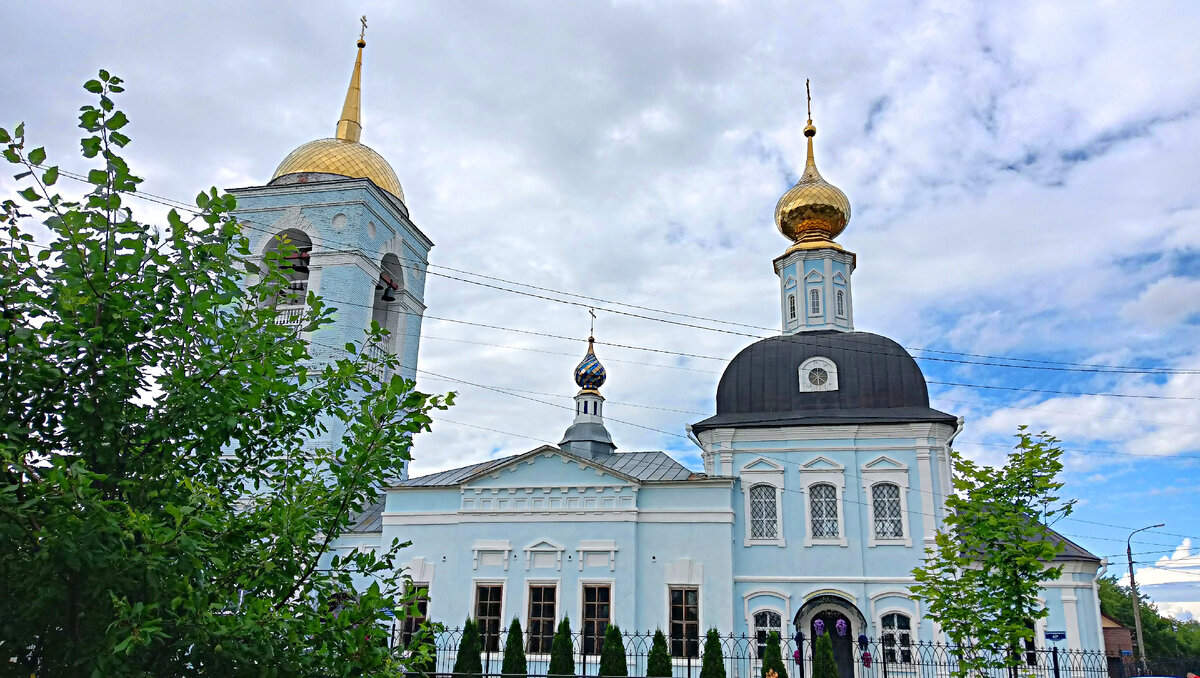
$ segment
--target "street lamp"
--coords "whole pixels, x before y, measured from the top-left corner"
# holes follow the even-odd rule
[[[1140,600],[1138,595],[1134,571],[1134,562],[1132,557],[1131,542],[1132,536],[1142,531],[1163,527],[1164,523],[1138,529],[1132,532],[1127,539],[1127,555],[1130,577],[1131,593],[1140,663],[1144,669],[1146,658],[1140,613]]]

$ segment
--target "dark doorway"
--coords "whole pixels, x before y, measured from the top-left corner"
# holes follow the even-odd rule
[[[824,610],[814,614],[810,631],[814,646],[813,652],[815,658],[815,643],[819,636],[818,630],[829,635],[832,641],[834,657],[837,665],[840,678],[854,678],[853,653],[853,639],[856,633],[849,618],[838,610]]]

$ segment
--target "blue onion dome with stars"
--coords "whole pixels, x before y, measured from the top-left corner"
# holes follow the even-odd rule
[[[585,391],[597,392],[600,387],[606,382],[606,371],[599,361],[594,352],[594,337],[589,337],[587,353],[584,358],[575,369],[574,374],[575,381],[579,387]]]

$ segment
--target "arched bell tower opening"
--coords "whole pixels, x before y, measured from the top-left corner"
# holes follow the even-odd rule
[[[280,270],[289,280],[287,287],[280,291],[275,300],[275,307],[278,312],[277,324],[292,326],[299,326],[305,313],[310,275],[310,255],[313,248],[312,240],[309,235],[298,229],[285,229],[272,236],[264,249],[263,254],[275,252],[281,253]]]
[[[405,314],[403,308],[398,304],[400,294],[404,291],[404,281],[403,270],[399,257],[392,252],[383,256],[380,262],[380,273],[375,285],[375,294],[373,302],[371,319],[390,334],[383,347],[388,353],[398,353],[401,319]]]

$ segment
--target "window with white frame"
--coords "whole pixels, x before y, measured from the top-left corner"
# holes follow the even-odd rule
[[[843,290],[837,290],[835,294],[836,304],[836,315],[839,317],[845,317],[845,294]]]
[[[778,519],[777,488],[768,484],[754,485],[750,490],[750,539],[755,540],[775,540],[778,536]]]
[[[552,584],[548,585],[530,584],[529,589],[529,604],[527,620],[528,636],[527,652],[532,654],[549,653],[555,629],[556,603],[556,586]]]
[[[669,637],[670,653],[672,657],[699,657],[699,590],[695,587],[671,587],[669,591],[670,609]]]
[[[810,307],[809,312],[810,315],[821,315],[821,306],[820,289],[814,288],[809,290],[809,303]]]
[[[808,492],[811,505],[811,536],[815,539],[834,539],[839,537],[840,532],[839,527],[837,493],[836,488],[830,483],[819,483],[810,486]]]
[[[489,652],[495,652],[499,650],[500,642],[501,607],[503,586],[499,584],[477,584],[476,589],[476,595],[475,616],[483,642],[483,650]]]
[[[762,659],[764,655],[766,646],[770,633],[775,632],[782,636],[782,615],[778,612],[770,610],[763,610],[755,613],[753,617],[754,627],[754,634],[756,645],[756,657]]]
[[[907,664],[912,662],[912,641],[911,620],[909,616],[898,612],[883,615],[881,622],[882,632],[881,636],[885,663],[902,663]]]
[[[798,369],[798,375],[799,391],[806,392],[832,391],[838,389],[838,374],[836,364],[830,359],[823,356],[814,356],[802,362]]]
[[[583,650],[585,655],[600,655],[602,648],[603,642],[607,628],[611,620],[611,586],[607,584],[586,584],[582,586],[583,608],[582,618]]]
[[[409,591],[416,595],[411,606],[406,611],[400,627],[400,647],[408,647],[419,630],[428,621],[429,584],[413,582]],[[416,614],[413,613],[413,605],[416,609]]]
[[[900,489],[897,484],[888,482],[881,482],[873,485],[871,489],[874,520],[874,530],[876,539],[900,539],[904,538],[902,507],[901,509]]]
[[[789,313],[789,319],[796,319],[796,306],[795,295],[789,294],[787,298],[788,299]]]

